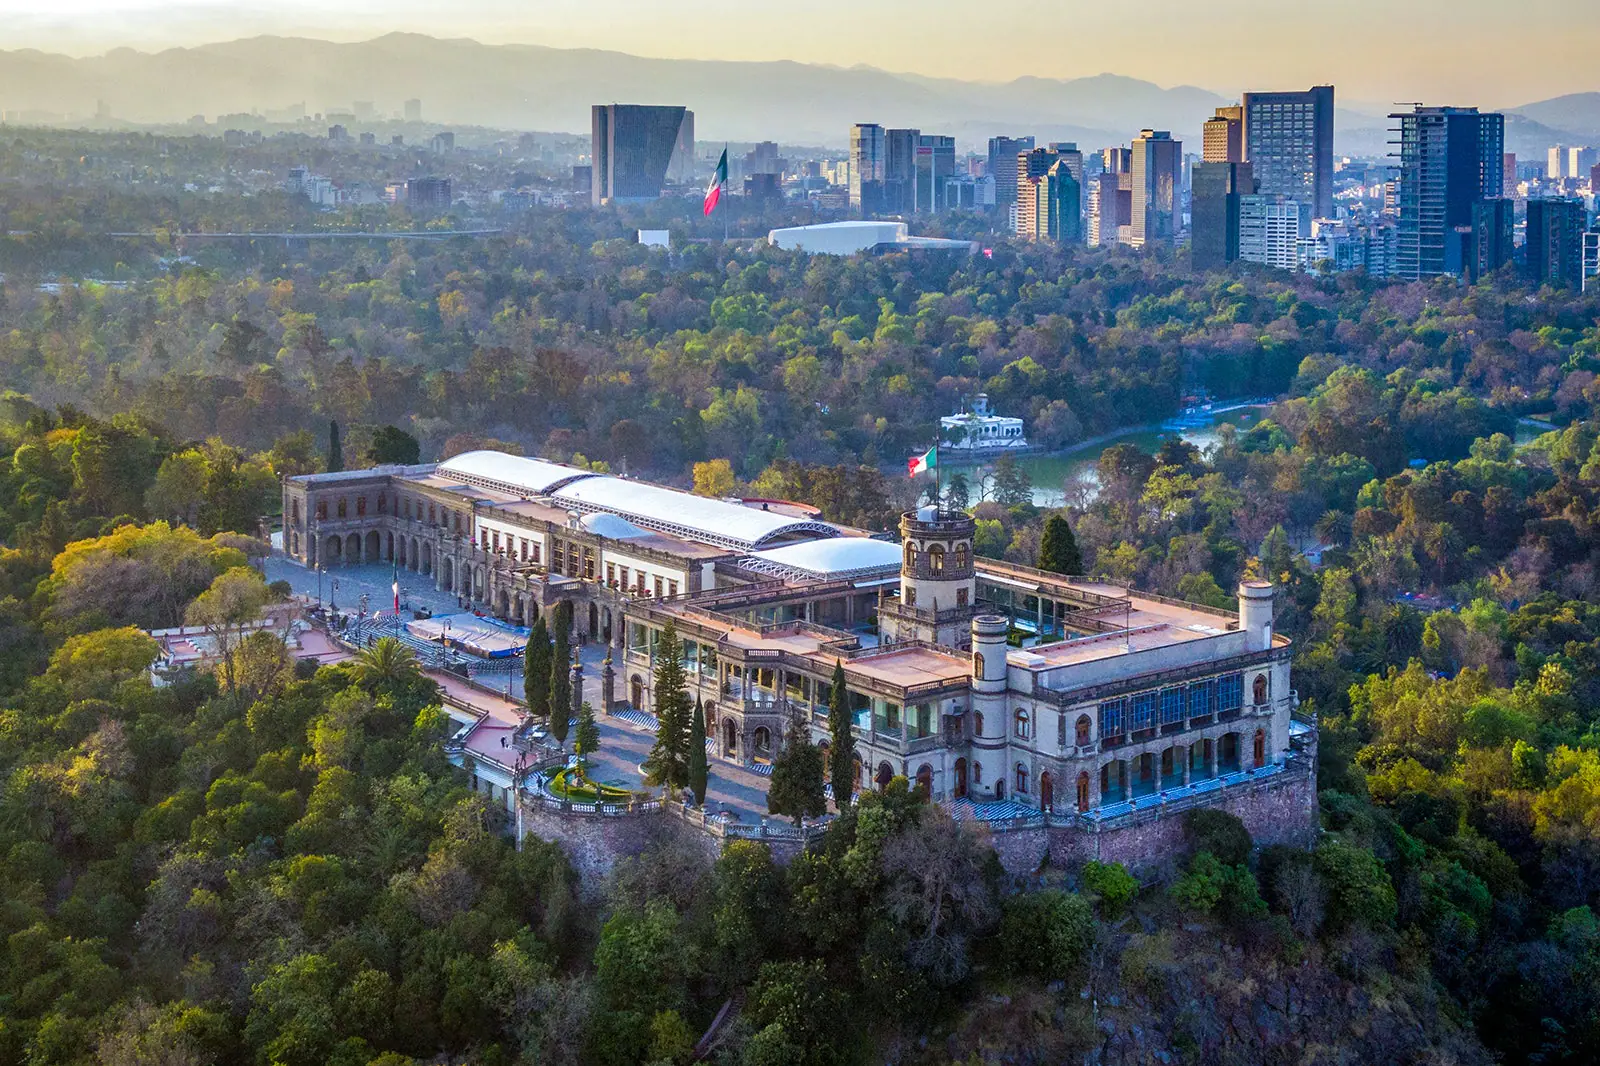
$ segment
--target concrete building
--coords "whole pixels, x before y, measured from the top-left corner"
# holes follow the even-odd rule
[[[1471,237],[1475,204],[1485,199],[1498,198],[1503,189],[1504,117],[1497,113],[1481,113],[1475,108],[1417,106],[1413,111],[1389,116],[1398,122],[1399,160],[1395,205],[1398,227],[1397,275],[1408,280],[1445,275],[1466,277],[1466,245],[1461,234]]]
[[[1032,136],[1016,138],[1002,136],[991,138],[988,143],[987,171],[994,179],[996,208],[1005,209],[1015,202],[1018,192],[1017,175],[1017,160],[1019,155],[1033,151],[1036,141]]]
[[[880,125],[867,123],[854,125],[850,134],[849,203],[852,212],[866,216],[876,215],[882,211],[883,185],[885,178],[885,147],[884,130]]]
[[[1239,259],[1240,198],[1255,192],[1251,167],[1248,163],[1207,161],[1194,165],[1191,176],[1191,211],[1190,244],[1192,265],[1197,269],[1216,269]]]
[[[1573,198],[1553,199],[1531,199],[1527,201],[1525,252],[1527,278],[1535,285],[1548,285],[1555,288],[1581,289],[1584,285],[1583,262],[1583,243],[1588,213],[1582,200]]]
[[[1204,122],[1203,133],[1202,160],[1207,163],[1243,163],[1243,106],[1236,105],[1215,109],[1214,117]]]
[[[1031,240],[1049,240],[1064,243],[1080,243],[1083,239],[1084,159],[1074,142],[1057,142],[1048,147],[1020,153],[1015,162],[1017,176],[1015,233]]]
[[[925,214],[937,213],[948,208],[947,186],[955,178],[955,139],[948,136],[918,134],[914,152],[913,194],[911,208],[914,213]]]
[[[685,107],[671,106],[609,104],[592,106],[592,170],[591,203],[596,207],[613,203],[646,202],[659,199],[668,170],[682,140],[684,122],[689,113]]]
[[[1172,245],[1181,224],[1181,193],[1182,143],[1172,138],[1169,132],[1146,129],[1133,141],[1131,149],[1131,230],[1129,243],[1135,248],[1150,245]]]
[[[1582,234],[1582,290],[1586,293],[1593,287],[1600,284],[1600,245],[1600,231],[1592,230]]]
[[[450,178],[420,177],[406,181],[406,201],[413,209],[424,211],[447,211],[452,205],[452,183]]]
[[[916,173],[917,149],[921,134],[920,130],[907,128],[889,128],[884,132],[884,147],[885,172],[881,210],[882,214],[899,215],[907,214],[914,210]]]
[[[1239,196],[1239,220],[1238,259],[1290,271],[1297,271],[1299,264],[1300,224],[1302,205],[1285,197],[1262,194],[1251,194]]]

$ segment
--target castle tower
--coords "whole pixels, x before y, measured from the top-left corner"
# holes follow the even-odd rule
[[[973,795],[993,795],[996,783],[1004,787],[1007,763],[1006,744],[1009,727],[1007,688],[1008,670],[1007,660],[1009,620],[1003,615],[981,614],[971,619],[970,627],[972,672],[969,723],[969,732],[972,743],[969,755]]]
[[[891,640],[922,639],[953,647],[964,646],[967,636],[967,622],[975,606],[975,572],[973,550],[976,521],[968,514],[943,512],[930,505],[902,514],[901,525],[903,555],[898,609],[880,610],[880,625],[886,625]]]
[[[1271,647],[1275,588],[1271,582],[1261,581],[1247,581],[1240,584],[1238,591],[1239,613],[1239,629],[1247,634],[1247,647],[1249,651],[1264,651]]]

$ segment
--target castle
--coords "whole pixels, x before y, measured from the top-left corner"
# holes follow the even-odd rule
[[[516,623],[531,619],[533,607],[570,599],[578,632],[614,647],[622,690],[605,710],[653,708],[653,652],[669,620],[682,640],[691,694],[702,699],[716,755],[743,763],[771,760],[795,714],[809,721],[815,741],[827,744],[827,699],[836,663],[845,673],[862,789],[904,775],[937,801],[1075,816],[1087,825],[1167,806],[1221,805],[1276,778],[1298,780],[1297,812],[1313,794],[1315,726],[1299,719],[1290,677],[1291,641],[1273,630],[1273,586],[1255,581],[1240,585],[1236,613],[976,556],[971,516],[925,508],[903,514],[895,541],[825,522],[804,506],[782,501],[717,500],[537,459],[473,451],[441,463],[302,476],[284,482],[285,551],[308,566],[379,560],[427,576],[492,614]],[[1310,829],[1253,825],[1253,832],[1301,839]]]

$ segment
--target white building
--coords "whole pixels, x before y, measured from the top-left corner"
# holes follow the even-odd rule
[[[1296,201],[1277,196],[1253,194],[1239,197],[1239,259],[1291,271],[1298,269],[1301,207]]]
[[[940,446],[957,453],[1021,451],[1028,449],[1023,420],[1015,417],[1000,416],[990,411],[987,394],[978,394],[974,399],[972,410],[942,417],[940,421]]]
[[[774,229],[768,235],[769,244],[776,247],[819,254],[850,255],[858,253],[909,250],[930,250],[976,252],[977,242],[910,236],[906,222],[856,220]]]

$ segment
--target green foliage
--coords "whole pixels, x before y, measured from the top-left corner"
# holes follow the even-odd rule
[[[769,813],[793,817],[797,826],[807,817],[819,817],[827,813],[823,754],[810,740],[809,727],[798,713],[792,717],[784,746],[773,761],[767,800]]]
[[[1083,965],[1096,933],[1092,906],[1081,896],[1051,888],[1008,897],[1004,904],[999,937],[1001,950],[1007,963],[1016,973],[1035,976],[1047,980],[1068,980]]]
[[[656,645],[654,683],[655,711],[659,724],[654,745],[645,762],[646,780],[651,784],[661,786],[673,793],[688,786],[690,749],[697,739],[703,746],[703,739],[692,737],[692,707],[688,694],[682,647],[673,622],[669,619]]]
[[[701,700],[697,695],[691,722],[688,757],[688,785],[697,806],[704,804],[708,783],[708,760],[705,741],[706,737],[706,726],[704,708]]]
[[[553,655],[550,638],[545,619],[542,615],[534,620],[527,643],[524,658],[524,692],[528,715],[535,717],[547,717],[550,713],[551,664]]]
[[[1082,883],[1086,891],[1094,897],[1103,916],[1108,919],[1114,919],[1122,915],[1138,893],[1139,883],[1120,862],[1105,863],[1092,860],[1084,864],[1081,874]]]
[[[385,425],[374,432],[365,457],[369,465],[395,464],[414,465],[420,462],[420,445],[416,438],[397,427]]]
[[[1250,834],[1240,819],[1227,812],[1211,808],[1201,808],[1184,813],[1183,828],[1185,839],[1193,853],[1208,852],[1224,865],[1243,865],[1248,862],[1253,847]]]
[[[836,662],[828,698],[829,754],[829,769],[835,804],[841,812],[851,805],[856,780],[854,725],[849,709],[848,691],[841,660]]]
[[[600,747],[600,732],[595,720],[592,706],[586,701],[580,705],[574,736],[574,750],[587,757]]]
[[[324,462],[324,469],[328,472],[338,472],[344,470],[344,463],[340,431],[338,422],[330,420],[328,434],[328,445]]]
[[[570,634],[572,606],[570,601],[562,600],[553,609],[553,634],[549,661],[548,708],[550,733],[560,745],[565,743],[572,714],[572,691]]]
[[[1058,513],[1049,516],[1045,521],[1036,565],[1038,569],[1065,575],[1075,575],[1083,573],[1083,560],[1075,537],[1066,517]]]
[[[1337,922],[1379,928],[1393,924],[1398,913],[1395,889],[1382,865],[1370,851],[1336,840],[1331,840],[1318,847],[1314,855],[1315,868],[1327,886],[1329,918]]]

